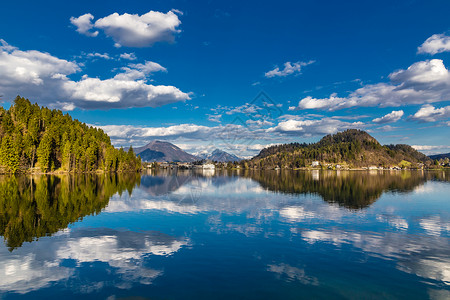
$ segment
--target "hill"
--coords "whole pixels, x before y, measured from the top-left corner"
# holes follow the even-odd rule
[[[140,156],[143,161],[150,162],[192,162],[201,159],[184,151],[175,145],[168,142],[155,140],[144,146],[135,148],[136,154]]]
[[[428,157],[409,146],[404,144],[382,146],[378,141],[366,132],[354,129],[350,129],[345,131],[323,137],[319,142],[311,144],[305,144],[295,143],[273,146],[263,149],[257,156],[246,162],[248,167],[255,168],[273,168],[278,167],[296,168],[310,166],[313,161],[318,161],[323,164],[344,164],[352,167],[377,166],[386,166],[397,165],[404,161],[411,163],[426,163],[431,161]]]
[[[243,159],[233,154],[228,153],[222,150],[216,149],[210,154],[210,155],[205,158],[208,160],[209,160],[217,162],[238,162],[242,160]]]
[[[33,104],[27,99],[17,96],[9,110],[0,107],[0,172],[7,172],[14,173],[18,171],[28,171],[35,168],[41,172],[62,171],[79,172],[108,171],[138,171],[141,167],[141,160],[137,159],[131,147],[126,153],[123,149],[116,149],[112,146],[108,135],[101,130],[72,119],[68,114],[64,114],[59,110],[53,110]]]
[[[441,154],[429,155],[428,157],[433,160],[438,160],[448,158],[450,159],[450,153],[445,153],[447,154]]]

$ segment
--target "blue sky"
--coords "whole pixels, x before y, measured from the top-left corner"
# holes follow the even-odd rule
[[[218,148],[243,156],[252,156],[266,145],[289,142],[313,142],[325,135],[349,128],[358,128],[368,131],[383,144],[396,143],[410,144],[427,154],[450,152],[450,22],[447,15],[450,8],[449,1],[347,1],[340,3],[333,1],[152,1],[81,1],[63,3],[59,1],[26,1],[19,4],[11,2],[1,4],[0,17],[0,92],[5,108],[18,93],[39,104],[65,110],[81,121],[103,128],[111,137],[115,146],[140,146],[154,139],[171,141],[191,153],[206,152]]]

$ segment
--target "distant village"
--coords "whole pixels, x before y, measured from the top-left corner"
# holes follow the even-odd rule
[[[237,162],[221,162],[206,160],[200,160],[202,161],[188,162],[152,162],[144,163],[144,167],[148,169],[178,169],[182,170],[193,169],[205,170],[226,169],[249,169],[245,161]],[[359,170],[395,170],[416,169],[445,168],[450,167],[450,163],[448,158],[444,159],[436,160],[434,162],[426,164],[422,163],[411,163],[407,161],[401,161],[398,165],[384,166],[378,166],[372,165],[360,167]],[[344,163],[335,164],[317,161],[312,161],[310,165],[305,167],[297,168],[295,169],[306,169],[341,170],[353,170],[356,169]],[[287,167],[281,167],[277,165],[272,170],[291,169]]]
[[[295,143],[275,145],[262,149],[259,154],[250,159],[245,159],[218,149],[209,154],[194,155],[186,152],[177,146],[167,141],[153,141],[142,147],[136,148],[136,154],[140,156],[146,169],[200,169],[204,170],[227,169],[234,169],[279,170],[284,169],[299,170],[407,170],[437,169],[450,167],[448,154],[444,154],[428,157],[408,145],[382,145],[366,132],[354,129],[350,129],[345,131],[323,137],[319,142],[311,144],[303,144]]]
[[[154,162],[145,164],[146,169],[147,168],[151,168],[170,169],[195,169],[214,170],[217,166],[212,162],[161,162]],[[227,163],[220,163],[223,164],[227,165]]]

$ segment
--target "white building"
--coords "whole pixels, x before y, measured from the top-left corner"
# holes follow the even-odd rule
[[[215,165],[211,163],[205,163],[207,164],[203,164],[202,167],[204,169],[208,169],[213,170],[215,169]]]

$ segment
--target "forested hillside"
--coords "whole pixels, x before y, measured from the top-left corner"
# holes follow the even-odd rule
[[[242,162],[241,164],[251,168],[273,168],[277,167],[290,168],[297,168],[310,166],[313,161],[318,161],[322,164],[346,164],[352,167],[359,167],[372,165],[379,166],[386,166],[397,165],[404,161],[403,163],[432,163],[428,157],[412,148],[411,146],[402,144],[382,146],[377,140],[364,131],[353,129],[352,129],[323,137],[319,142],[311,144],[304,144],[294,143],[274,146],[264,149],[255,157],[248,161]]]
[[[43,172],[62,171],[77,172],[108,171],[135,171],[141,168],[141,159],[135,156],[132,147],[127,151],[116,149],[111,145],[110,137],[100,129],[92,127],[73,119],[68,114],[64,114],[59,110],[53,110],[33,104],[27,99],[18,96],[8,111],[0,106],[0,172],[12,172],[32,170]]]

